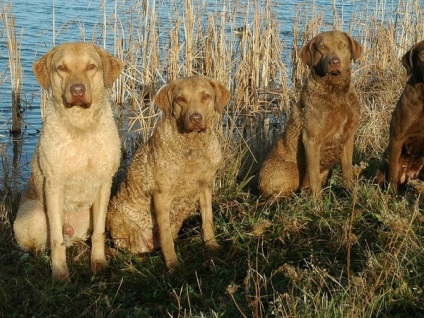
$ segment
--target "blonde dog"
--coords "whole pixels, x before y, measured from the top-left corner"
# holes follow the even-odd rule
[[[33,64],[34,73],[41,86],[49,92],[46,114],[41,135],[31,165],[32,173],[25,192],[21,200],[14,226],[15,237],[22,249],[41,253],[50,243],[52,274],[55,281],[68,281],[70,277],[66,261],[66,246],[78,239],[86,239],[91,228],[91,269],[95,273],[103,269],[107,264],[104,250],[105,236],[105,222],[108,202],[110,197],[111,183],[120,161],[120,140],[109,100],[108,91],[121,72],[122,66],[118,60],[102,49],[92,44],[83,42],[61,44],[53,49]]]

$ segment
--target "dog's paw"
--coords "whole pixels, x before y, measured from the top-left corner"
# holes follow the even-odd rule
[[[205,242],[205,246],[209,251],[216,252],[220,251],[222,248],[220,244],[214,239]]]
[[[344,187],[349,191],[352,191],[354,188],[354,183],[352,179],[344,179],[343,182]]]
[[[62,283],[70,281],[70,276],[69,271],[66,265],[63,267],[53,267],[52,270],[52,276],[54,281],[57,282],[62,282]]]
[[[176,259],[167,260],[166,263],[166,268],[171,272],[177,272],[181,270],[182,268],[182,264],[175,258]]]
[[[107,261],[104,259],[99,259],[95,260],[92,260],[91,263],[91,270],[93,274],[97,274],[103,272],[107,267]]]

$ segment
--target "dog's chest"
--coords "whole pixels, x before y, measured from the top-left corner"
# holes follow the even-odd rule
[[[359,116],[360,108],[355,94],[351,91],[341,94],[314,91],[314,94],[308,90],[304,99],[304,107],[300,117],[303,118],[304,129],[313,137],[320,146],[320,157],[321,167],[325,169],[332,166],[335,163],[339,161],[343,146],[347,139],[354,134],[359,122]]]
[[[204,180],[208,182],[211,181],[222,159],[221,149],[217,143],[212,142],[209,144],[203,144],[203,147],[188,147],[177,155],[179,157],[178,161],[179,165],[175,166],[176,170],[176,175],[180,176],[178,179],[182,180],[181,184],[184,185],[188,182],[192,183],[196,179],[200,184]]]
[[[119,148],[115,149],[120,146],[116,141],[110,140],[110,144],[101,134],[92,134],[91,136],[76,138],[60,138],[55,142],[45,144],[42,150],[46,162],[49,169],[45,170],[46,174],[51,169],[55,176],[71,178],[76,177],[88,177],[91,179],[102,179],[103,176],[111,173],[112,166],[116,166],[119,159]]]
[[[331,137],[336,140],[343,140],[347,129],[348,118],[348,114],[340,114],[339,112],[338,120],[334,122],[336,123],[328,130],[331,131],[330,137]]]
[[[194,135],[189,137],[185,137],[180,140],[174,138],[172,142],[168,141],[157,147],[158,151],[155,154],[156,157],[154,161],[156,163],[155,178],[161,184],[165,185],[166,187],[170,186],[170,190],[175,190],[178,192],[184,189],[189,192],[192,190],[195,192],[206,185],[211,183],[218,167],[222,160],[222,154],[220,146],[216,136],[212,134],[210,135]]]
[[[331,143],[331,139],[336,140],[340,140],[344,139],[346,134],[352,132],[352,128],[358,124],[359,116],[359,105],[356,98],[353,94],[344,94],[340,95],[334,94],[329,94],[321,96],[322,100],[319,100],[315,103],[321,105],[314,112],[319,124],[321,125],[320,134],[326,138],[323,139]]]
[[[101,185],[110,181],[119,164],[120,156],[120,143],[118,133],[113,131],[114,126],[107,128],[113,132],[111,133],[104,129],[94,130],[88,134],[78,136],[72,135],[62,131],[55,134],[50,133],[46,134],[40,138],[39,153],[37,158],[42,175],[47,179],[56,184],[63,186],[64,190],[64,210],[71,210],[90,206],[93,202]]]

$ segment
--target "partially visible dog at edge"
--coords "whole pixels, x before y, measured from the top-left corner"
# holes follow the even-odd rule
[[[86,240],[91,233],[91,269],[95,273],[107,266],[105,255],[105,222],[112,180],[120,162],[120,140],[109,100],[108,91],[120,74],[122,67],[121,62],[102,49],[90,43],[79,42],[59,44],[32,65],[37,80],[49,95],[46,108],[46,113],[40,138],[35,151],[31,165],[32,172],[25,192],[21,200],[13,227],[17,242],[22,249],[39,253],[45,250],[46,246],[50,245],[52,274],[55,281],[66,281],[70,279],[66,258],[66,246],[79,239]]]
[[[214,225],[212,211],[212,192],[213,180],[222,159],[221,148],[217,131],[220,115],[229,101],[230,93],[222,84],[213,79],[202,76],[195,76],[178,79],[161,88],[155,97],[155,102],[165,115],[158,123],[148,143],[138,149],[129,165],[126,176],[117,193],[110,201],[107,224],[115,246],[136,253],[151,252],[160,246],[168,269],[177,271],[181,266],[175,251],[174,241],[185,219],[200,207],[202,223],[202,236],[205,246],[210,250],[217,250],[219,246],[214,234]]]
[[[401,61],[409,76],[403,91],[393,112],[390,125],[390,130],[389,143],[376,174],[377,181],[381,186],[388,182],[390,189],[393,193],[397,193],[399,189],[405,186],[410,179],[423,178],[422,170],[424,163],[424,53],[424,41],[417,43],[407,52],[403,56]]]
[[[359,124],[360,114],[360,105],[351,80],[351,62],[356,60],[360,57],[362,50],[361,45],[346,33],[339,31],[327,31],[319,34],[311,40],[301,49],[300,56],[301,61],[309,67],[310,73],[306,83],[302,88],[299,101],[290,114],[285,130],[282,137],[268,155],[261,167],[258,183],[262,196],[272,198],[289,196],[301,189],[310,188],[314,198],[320,198],[322,186],[326,183],[334,165],[341,161],[342,174],[347,186],[352,183],[353,173],[352,160],[354,148],[354,134]]]

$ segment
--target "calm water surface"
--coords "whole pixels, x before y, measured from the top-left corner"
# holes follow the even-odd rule
[[[17,140],[9,136],[9,130],[11,126],[11,117],[10,110],[11,104],[10,81],[8,71],[8,54],[4,41],[0,45],[0,146],[6,153],[7,166],[14,166],[17,171],[11,170],[9,174],[14,173],[20,184],[24,185],[29,174],[28,162],[30,162],[41,129],[40,102],[40,88],[32,72],[32,63],[43,55],[54,45],[65,41],[79,41],[84,38],[89,41],[94,37],[100,38],[104,11],[109,18],[111,17],[115,9],[124,17],[128,14],[128,9],[132,2],[126,0],[124,6],[120,7],[120,1],[105,1],[106,9],[102,5],[102,1],[96,0],[90,1],[34,0],[11,0],[17,33],[22,34],[21,49],[21,61],[23,69],[23,92],[22,90],[24,129],[23,134]],[[280,37],[286,44],[287,56],[289,56],[292,28],[298,5],[306,2],[293,0],[283,1],[274,0],[275,11],[278,15],[281,28]],[[352,14],[363,5],[362,1],[355,1],[336,1],[336,8],[348,23]],[[169,20],[169,1],[156,1],[156,9],[159,13],[160,25],[165,27]],[[198,1],[206,4],[205,16],[229,9],[222,6],[223,1],[214,0]],[[331,22],[333,1],[315,1],[318,12],[328,12],[329,23]],[[242,0],[236,1],[241,6],[252,5],[253,1]],[[236,17],[236,21],[243,25],[245,17]],[[110,47],[106,47],[111,53],[115,50]],[[0,181],[7,178],[0,174]]]

